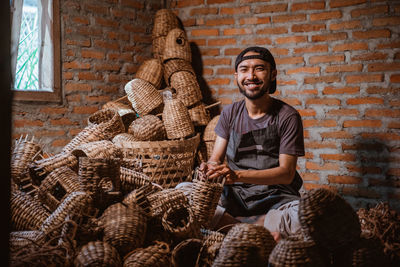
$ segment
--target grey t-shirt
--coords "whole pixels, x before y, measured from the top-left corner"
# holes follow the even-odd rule
[[[253,119],[249,117],[245,104],[245,99],[226,106],[222,110],[219,120],[215,128],[215,133],[219,136],[229,141],[229,135],[232,130],[240,134],[244,134],[250,131],[261,129],[271,124],[278,123],[278,133],[280,137],[280,141],[279,154],[287,154],[299,156],[304,156],[304,144],[303,129],[301,117],[297,110],[280,100],[273,98],[270,111],[261,118]],[[234,122],[237,118],[238,122],[233,130]]]

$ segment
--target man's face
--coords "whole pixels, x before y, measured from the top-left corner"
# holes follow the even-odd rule
[[[263,60],[259,59],[248,59],[241,62],[238,66],[235,76],[239,89],[242,94],[249,99],[254,100],[259,98],[269,91],[269,88],[271,84],[271,81],[275,80],[276,76],[276,70],[271,71],[271,65],[267,62]],[[247,53],[244,56],[257,55],[259,54],[256,52],[251,51]]]

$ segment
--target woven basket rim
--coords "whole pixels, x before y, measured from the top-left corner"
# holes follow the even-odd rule
[[[162,148],[167,147],[180,146],[184,146],[187,144],[189,145],[193,143],[193,142],[198,143],[200,140],[200,133],[196,133],[196,135],[192,137],[187,139],[175,140],[171,140],[151,141],[122,141],[118,144],[118,147],[127,148],[139,148],[158,147]]]

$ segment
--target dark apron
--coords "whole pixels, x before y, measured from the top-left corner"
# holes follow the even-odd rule
[[[270,208],[275,209],[284,204],[293,200],[300,198],[299,190],[303,182],[296,170],[295,176],[291,184],[287,185],[262,185],[239,183],[235,183],[231,185],[225,185],[223,191],[220,201],[221,206],[225,207],[227,212],[234,216],[249,216],[266,214]],[[238,134],[233,130],[231,131],[226,154],[229,167],[233,170],[257,170],[273,168],[279,166],[279,151],[280,139],[278,133],[278,115],[276,121],[265,128],[256,130],[243,134]],[[236,119],[233,128],[234,130],[238,119]]]

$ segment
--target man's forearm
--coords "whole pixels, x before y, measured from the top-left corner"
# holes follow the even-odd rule
[[[295,172],[284,167],[279,166],[274,168],[263,170],[242,170],[234,171],[237,177],[236,182],[240,182],[252,184],[261,184],[265,185],[282,184],[290,184],[294,177]]]

